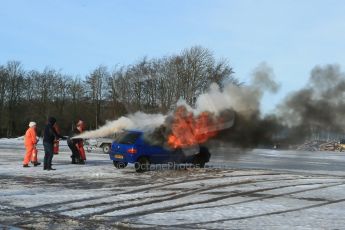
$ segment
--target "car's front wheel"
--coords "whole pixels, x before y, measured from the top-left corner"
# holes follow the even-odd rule
[[[114,166],[119,169],[121,169],[125,168],[128,164],[127,162],[115,161],[113,161]]]
[[[140,173],[143,172],[148,171],[150,166],[150,162],[148,158],[146,157],[140,157],[135,164],[135,168],[136,172]]]

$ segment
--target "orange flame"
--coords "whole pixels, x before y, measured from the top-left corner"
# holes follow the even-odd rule
[[[215,136],[218,131],[213,127],[217,127],[221,121],[218,119],[212,116],[212,114],[208,112],[203,112],[199,115],[195,117],[193,113],[187,111],[187,109],[183,106],[179,106],[176,110],[174,114],[172,126],[171,125],[172,133],[168,137],[168,144],[174,148],[185,147],[206,142],[210,138]]]

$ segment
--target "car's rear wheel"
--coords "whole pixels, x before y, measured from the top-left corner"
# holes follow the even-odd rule
[[[143,172],[148,171],[150,166],[150,162],[148,158],[146,157],[140,157],[135,164],[135,168],[136,172],[140,173]]]
[[[200,145],[200,149],[198,154],[194,156],[193,163],[196,167],[204,168],[206,163],[209,162],[210,157],[211,155],[207,147],[201,146]]]
[[[102,146],[102,148],[103,152],[107,154],[108,152],[109,154],[110,149],[110,145],[108,144],[106,144]]]
[[[119,169],[121,169],[125,168],[128,164],[127,162],[115,161],[113,161],[114,166]]]
[[[197,155],[196,155],[193,161],[194,166],[198,168],[204,168],[206,163],[207,162],[203,159],[204,158],[199,155],[199,154]]]

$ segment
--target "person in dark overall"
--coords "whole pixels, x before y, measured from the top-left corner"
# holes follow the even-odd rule
[[[85,157],[85,152],[83,148],[83,139],[77,138],[72,138],[70,137],[76,136],[82,133],[85,129],[85,123],[81,120],[80,119],[77,123],[72,135],[71,134],[69,139],[68,137],[67,143],[72,153],[71,157],[72,161],[71,163],[74,164],[85,164],[86,156]]]
[[[61,138],[61,139],[65,140],[68,139],[64,137],[57,133],[54,128],[54,124],[56,123],[56,119],[53,117],[49,117],[47,125],[45,127],[43,137],[43,143],[45,155],[44,158],[44,170],[54,170],[56,169],[52,168],[52,160],[54,153],[54,141]]]

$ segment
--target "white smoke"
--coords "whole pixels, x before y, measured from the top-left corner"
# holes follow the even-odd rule
[[[258,109],[259,105],[260,91],[252,87],[239,87],[232,84],[226,85],[222,91],[217,84],[212,84],[208,92],[199,96],[196,102],[196,114],[200,114],[201,112],[206,111],[213,113],[217,115],[223,111],[230,109],[239,112],[250,111]]]
[[[279,90],[279,86],[274,80],[274,74],[272,69],[266,63],[262,63],[254,70],[250,84],[246,86],[242,86],[238,87],[237,85],[229,84],[225,86],[221,91],[220,87],[216,84],[211,84],[210,88],[208,92],[200,95],[197,99],[195,113],[199,114],[204,111],[208,111],[213,113],[217,115],[223,111],[230,109],[242,114],[249,114],[260,110],[260,102],[262,98],[265,91],[275,93]]]
[[[73,137],[76,138],[96,138],[109,136],[117,132],[121,132],[125,129],[136,129],[145,131],[149,131],[154,129],[158,127],[164,123],[166,116],[159,114],[147,114],[140,112],[138,112],[127,116],[123,116],[118,119],[114,121],[108,121],[105,125],[100,128],[96,130],[88,131],[85,132],[80,135]]]

